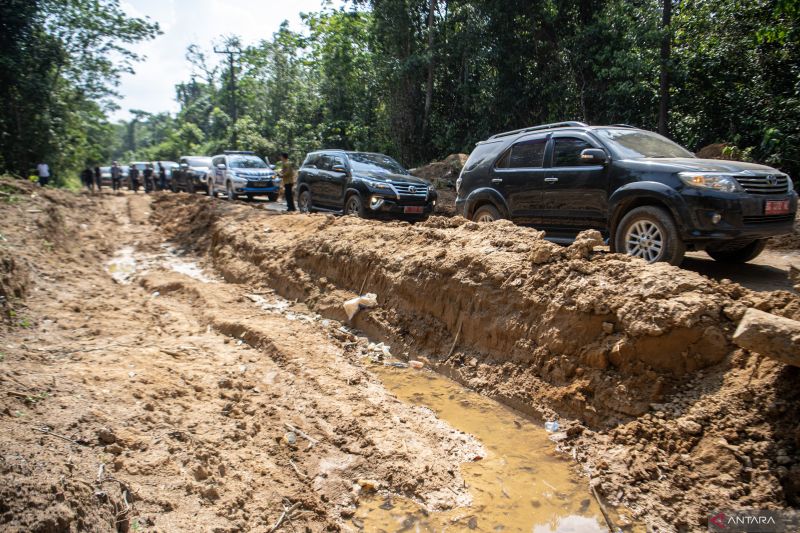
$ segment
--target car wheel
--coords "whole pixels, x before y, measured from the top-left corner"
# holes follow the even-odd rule
[[[208,185],[208,193],[210,197],[216,198],[218,197],[218,193],[216,189],[212,180],[209,180]]]
[[[227,182],[226,185],[227,198],[231,201],[234,201],[238,199],[238,195],[234,192],[233,187],[231,182]]]
[[[680,238],[677,228],[670,214],[662,208],[653,206],[644,206],[632,210],[623,218],[618,227],[615,238],[615,251],[641,258],[650,263],[661,262],[666,262],[677,266],[682,262],[686,249],[685,245]]]
[[[195,194],[195,186],[194,182],[190,182],[187,188],[187,192],[190,194]]]
[[[731,243],[712,246],[706,248],[706,253],[716,261],[730,263],[745,263],[755,258],[762,253],[766,246],[768,239],[760,239],[745,243]]]
[[[475,222],[479,222],[486,223],[493,222],[502,218],[499,211],[492,205],[485,205],[478,208],[472,216],[472,220]]]
[[[311,192],[307,189],[303,189],[300,193],[298,197],[298,208],[301,213],[310,213],[312,209]]]
[[[174,193],[175,193],[179,192],[176,186],[176,184],[174,180],[170,183],[170,190]]]
[[[269,193],[267,197],[270,202],[276,202],[278,199],[278,194],[276,193]]]
[[[357,193],[354,193],[349,196],[346,201],[345,206],[344,215],[353,215],[361,218],[365,218],[365,213],[363,203],[360,197]]]

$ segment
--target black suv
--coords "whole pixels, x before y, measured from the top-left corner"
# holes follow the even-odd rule
[[[677,144],[657,134],[625,125],[591,126],[578,122],[564,122],[533,127],[499,134],[477,144],[457,181],[457,211],[469,219],[483,223],[506,217],[519,224],[546,230],[549,239],[566,243],[584,229],[599,229],[608,240],[612,250],[640,257],[650,262],[663,261],[678,265],[687,250],[704,250],[717,261],[745,262],[761,254],[769,237],[792,232],[798,199],[790,177],[768,166],[742,162],[700,159]]]
[[[296,189],[300,211],[327,210],[365,217],[373,215],[396,215],[414,219],[424,218],[433,212],[437,198],[436,190],[425,181],[412,175],[392,158],[382,154],[325,150],[308,154],[298,174]]]
[[[200,189],[209,195],[208,177],[210,172],[211,162],[211,157],[195,156],[184,156],[180,158],[178,167],[173,169],[170,183],[170,187],[173,192],[184,191],[191,194]]]

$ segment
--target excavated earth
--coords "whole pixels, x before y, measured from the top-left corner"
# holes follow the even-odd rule
[[[415,225],[319,215],[287,215],[194,195],[92,196],[35,190],[4,180],[10,201],[0,200],[0,260],[5,313],[0,366],[1,403],[0,524],[12,530],[187,530],[202,522],[209,531],[270,530],[288,508],[296,528],[347,529],[362,489],[378,479],[381,489],[413,499],[433,510],[452,508],[469,500],[457,464],[481,456],[480,442],[441,423],[430,411],[399,403],[364,365],[357,330],[390,346],[393,354],[408,354],[473,389],[539,419],[561,419],[555,446],[573,458],[603,503],[627,510],[617,525],[665,531],[705,531],[708,515],[717,510],[750,508],[783,510],[800,508],[800,371],[735,347],[730,338],[747,307],[800,320],[800,296],[789,292],[756,292],[671,266],[651,265],[623,256],[593,253],[599,237],[588,232],[567,249],[544,241],[542,233],[503,222],[480,225],[457,218],[437,218]],[[377,294],[378,306],[347,321],[341,303],[369,292]],[[131,276],[124,276],[130,248],[147,261]],[[182,262],[195,257],[220,280],[199,275]]]

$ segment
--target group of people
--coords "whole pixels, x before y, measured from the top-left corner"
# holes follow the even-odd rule
[[[146,193],[157,190],[165,190],[167,186],[167,172],[162,163],[158,161],[158,171],[152,163],[147,163],[142,171],[134,164],[130,164],[128,175],[130,191],[137,192],[143,184]],[[102,190],[102,172],[99,166],[95,166],[93,170],[88,164],[81,174],[83,185],[92,192]],[[112,191],[118,191],[122,189],[123,170],[118,161],[114,161],[110,169]]]

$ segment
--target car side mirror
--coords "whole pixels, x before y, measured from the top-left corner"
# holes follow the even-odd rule
[[[608,161],[608,157],[605,151],[601,149],[592,148],[590,149],[586,149],[582,151],[580,156],[582,164],[587,165],[605,165]]]
[[[332,167],[332,171],[335,172],[347,174],[347,170],[345,166],[341,165],[335,165]]]
[[[220,170],[224,170],[226,169],[226,165],[222,163],[220,163],[216,165],[216,168]]]

